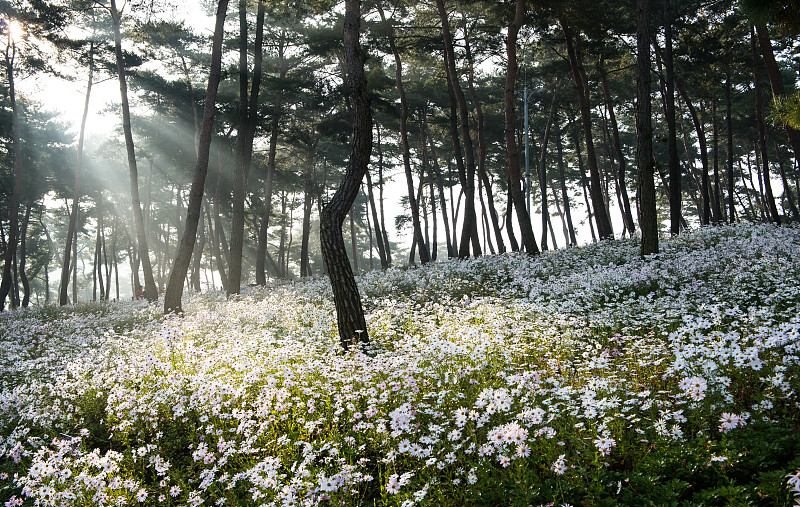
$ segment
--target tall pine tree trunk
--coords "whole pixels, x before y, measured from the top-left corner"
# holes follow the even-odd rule
[[[165,304],[164,309],[165,313],[175,312],[182,313],[181,300],[185,280],[195,243],[198,226],[201,216],[204,187],[209,161],[210,146],[212,138],[218,86],[221,78],[221,65],[222,41],[224,34],[224,22],[227,10],[228,0],[220,0],[217,8],[215,28],[212,46],[211,66],[204,105],[204,109],[197,160],[187,210],[186,224],[180,242],[177,255],[171,271],[164,298]]]
[[[639,222],[642,233],[641,246],[641,256],[658,253],[658,223],[657,219],[652,147],[651,105],[650,94],[651,76],[650,53],[650,21],[649,0],[637,0],[637,145],[638,187],[638,196],[640,204],[639,215]]]
[[[772,189],[767,150],[767,132],[764,118],[763,107],[761,103],[759,62],[758,61],[756,49],[756,35],[751,26],[751,41],[754,84],[755,108],[756,119],[758,135],[758,143],[761,161],[759,173],[763,175],[764,194],[765,198],[769,221],[780,225],[781,219],[775,201]]]
[[[521,186],[520,161],[516,141],[515,85],[518,68],[517,59],[517,39],[525,17],[525,0],[515,0],[515,16],[508,28],[508,34],[506,40],[506,51],[507,55],[506,78],[504,90],[504,109],[505,117],[504,130],[509,166],[509,190],[521,232],[521,239],[523,247],[527,253],[532,255],[540,253],[535,239]]]
[[[447,12],[443,0],[435,0],[441,24],[442,34],[445,50],[446,74],[449,85],[453,92],[458,109],[458,117],[461,137],[464,143],[465,177],[463,182],[465,198],[465,204],[461,242],[459,246],[459,257],[464,258],[469,256],[469,248],[471,243],[473,255],[477,256],[481,255],[481,250],[477,227],[477,217],[475,209],[475,179],[476,165],[469,123],[468,111],[465,96],[459,82],[455,61],[455,56]]]
[[[10,33],[7,38],[5,59],[8,84],[8,94],[12,111],[13,171],[14,175],[12,188],[8,206],[9,218],[9,233],[5,245],[4,267],[0,289],[0,312],[5,308],[5,300],[8,296],[12,287],[12,269],[19,239],[19,208],[22,180],[22,167],[19,112],[16,100],[14,73],[14,61],[16,53],[16,47]],[[15,301],[12,294],[11,307],[16,308]]]
[[[358,289],[347,255],[342,232],[343,222],[355,199],[369,163],[372,146],[372,119],[364,69],[365,56],[359,45],[360,10],[361,0],[346,0],[343,33],[345,58],[351,103],[353,130],[352,148],[345,174],[339,187],[331,199],[323,208],[320,215],[320,238],[323,257],[332,285],[340,342],[344,350],[359,341],[368,342],[366,323]]]
[[[145,280],[144,295],[149,301],[156,301],[158,297],[158,290],[156,286],[150,259],[138,186],[138,171],[131,125],[131,118],[128,97],[124,63],[121,44],[121,14],[116,7],[116,0],[111,0],[111,14],[113,26],[115,43],[115,54],[120,90],[123,119],[123,128],[126,145],[129,169],[130,185],[132,208],[136,230],[137,253],[141,263]]]
[[[605,204],[599,168],[595,152],[591,123],[590,102],[589,98],[588,81],[583,68],[579,34],[573,34],[566,22],[560,21],[561,26],[564,33],[571,68],[576,87],[583,128],[584,139],[586,146],[586,155],[589,168],[589,192],[600,239],[613,239],[613,233]]]
[[[483,109],[476,91],[474,84],[474,64],[465,18],[464,38],[465,52],[468,64],[468,86],[475,110],[475,115],[477,122],[478,148],[479,153],[477,169],[478,171],[478,176],[482,182],[484,190],[486,194],[486,206],[488,209],[498,248],[498,253],[504,253],[506,249],[503,239],[495,204],[491,183],[486,170],[487,147],[484,124],[485,125]]]

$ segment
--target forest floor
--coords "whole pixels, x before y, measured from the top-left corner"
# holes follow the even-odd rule
[[[800,481],[800,228],[741,225],[690,231],[662,243],[660,255],[641,259],[634,239],[544,253],[536,257],[515,254],[436,262],[422,267],[368,272],[358,278],[367,316],[370,346],[347,354],[340,352],[330,288],[326,278],[250,290],[229,301],[222,292],[186,296],[184,317],[164,316],[159,308],[139,301],[38,308],[0,314],[0,498],[8,505],[288,505],[792,505]]]

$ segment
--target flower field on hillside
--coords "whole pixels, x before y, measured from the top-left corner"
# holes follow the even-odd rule
[[[163,316],[158,307],[131,302],[41,308],[0,314],[0,497],[9,505],[488,505],[791,505],[800,489],[800,234],[799,228],[743,225],[694,230],[662,244],[661,255],[641,260],[636,241],[615,241],[528,257],[518,254],[436,262],[422,267],[368,272],[359,277],[371,342],[365,350],[340,352],[329,281],[320,279],[250,290],[230,301],[220,292],[187,297],[184,317]]]

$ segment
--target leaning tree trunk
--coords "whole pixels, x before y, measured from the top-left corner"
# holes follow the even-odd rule
[[[504,93],[504,104],[505,118],[504,131],[509,164],[509,189],[520,227],[522,244],[527,253],[533,255],[539,253],[525,201],[525,197],[520,186],[521,179],[520,168],[520,163],[515,136],[516,127],[515,100],[514,92],[517,70],[517,52],[516,47],[518,35],[524,21],[525,11],[525,0],[515,0],[515,16],[508,28],[508,34],[506,40],[507,61],[506,78]]]
[[[459,246],[459,257],[465,258],[469,256],[469,247],[471,242],[473,254],[477,256],[481,255],[481,250],[477,227],[477,220],[475,208],[475,180],[476,166],[469,122],[468,110],[464,93],[459,83],[456,69],[452,35],[450,30],[447,12],[444,5],[444,0],[435,0],[442,27],[442,35],[445,49],[446,71],[447,78],[456,100],[461,137],[463,138],[466,170],[464,185],[465,203],[461,242]]]
[[[276,157],[280,122],[283,112],[283,103],[284,93],[282,89],[276,94],[273,109],[270,127],[270,137],[264,197],[265,204],[263,217],[259,226],[256,256],[256,283],[260,285],[266,285],[266,269],[267,245],[270,217],[272,210],[272,197],[276,167]],[[285,60],[285,31],[282,30],[279,40],[278,51],[279,81],[285,80],[288,70],[288,66]],[[260,2],[259,9],[263,8],[264,3]]]
[[[658,228],[654,179],[654,164],[652,154],[652,134],[650,89],[651,81],[650,48],[650,23],[649,0],[637,0],[637,158],[638,174],[639,222],[642,233],[641,246],[641,252],[642,256],[658,253]]]
[[[121,12],[117,11],[116,0],[111,0],[111,14],[113,25],[115,44],[115,56],[120,89],[123,120],[123,128],[126,144],[130,181],[132,208],[136,229],[138,252],[145,280],[144,296],[150,301],[156,301],[158,297],[158,290],[156,286],[150,260],[138,185],[138,172],[131,126],[131,120],[124,63],[121,45]]]
[[[165,303],[165,313],[175,312],[181,313],[181,298],[185,280],[191,259],[196,237],[198,225],[201,215],[204,186],[209,160],[210,145],[212,140],[216,98],[218,87],[221,77],[221,65],[222,43],[224,32],[224,22],[227,10],[228,0],[220,0],[217,8],[215,30],[212,45],[212,58],[208,84],[204,105],[204,110],[195,173],[190,192],[187,213],[186,223],[176,258],[168,281],[164,299]]]
[[[353,136],[351,153],[344,176],[339,187],[331,199],[322,209],[320,215],[320,237],[322,254],[332,285],[340,342],[344,351],[358,342],[368,343],[366,323],[357,285],[349,262],[342,232],[343,222],[355,199],[369,163],[372,146],[372,119],[364,69],[365,56],[359,45],[360,0],[346,0],[343,33],[345,60],[352,107]]]
[[[79,205],[80,193],[81,174],[83,162],[83,150],[86,124],[88,113],[90,96],[93,84],[94,60],[93,55],[95,42],[91,41],[89,51],[89,73],[85,97],[84,109],[81,122],[77,152],[77,161],[73,192],[73,197],[65,248],[61,276],[61,283],[59,293],[59,305],[63,306],[69,304],[68,291],[71,254],[73,239],[75,235]]]
[[[664,55],[666,90],[665,110],[668,130],[668,148],[670,211],[670,231],[672,235],[680,234],[681,206],[681,174],[678,156],[675,116],[675,88],[673,56],[672,23],[672,17],[671,0],[664,0],[665,49]]]
[[[402,79],[402,64],[395,40],[394,29],[390,26],[388,30],[388,40],[395,62],[395,80],[401,106],[401,111],[399,122],[402,158],[406,177],[408,201],[412,216],[413,236],[419,251],[420,261],[424,264],[430,262],[430,253],[428,246],[424,240],[420,221],[418,201],[415,196],[412,174],[407,122],[409,113],[409,109]],[[387,23],[383,10],[379,8],[378,12],[382,22]],[[424,184],[420,179],[420,187]]]
[[[23,221],[20,233],[19,266],[19,275],[23,288],[23,298],[21,304],[24,309],[29,306],[31,290],[29,280],[26,273],[26,256],[27,252],[26,245],[26,239],[31,211],[33,204],[29,203],[26,207],[25,215]]]
[[[619,163],[618,171],[619,189],[622,197],[623,207],[623,216],[625,220],[628,231],[633,234],[635,227],[627,187],[625,180],[627,171],[627,167],[620,140],[618,124],[612,101],[606,73],[604,66],[604,60],[601,55],[599,62],[599,68],[602,86],[611,124],[614,143],[614,150],[617,156]]]
[[[483,109],[476,91],[474,83],[474,63],[465,22],[464,38],[465,54],[468,64],[468,87],[474,106],[477,123],[478,149],[479,155],[477,168],[478,172],[478,176],[486,193],[487,205],[491,220],[492,226],[498,246],[499,253],[504,253],[506,249],[503,239],[497,211],[494,202],[494,198],[489,177],[486,170],[487,147],[484,124],[485,125]]]
[[[785,89],[782,77],[776,62],[768,29],[765,24],[757,24],[756,27],[757,36],[763,57],[772,91],[773,99],[781,97],[785,94]],[[794,152],[797,163],[800,164],[800,131],[788,125],[785,126],[790,143]]]
[[[770,221],[779,225],[781,220],[775,201],[770,180],[770,174],[767,151],[767,134],[763,111],[763,107],[761,103],[761,96],[759,88],[760,75],[756,49],[756,36],[751,26],[751,41],[754,84],[755,110],[762,170],[767,211]]]
[[[726,72],[726,113],[727,135],[727,159],[728,169],[727,173],[728,181],[728,217],[729,223],[735,223],[735,208],[734,195],[735,191],[734,168],[732,117],[731,88],[731,73],[729,68]]]
[[[580,48],[580,34],[573,34],[566,22],[560,21],[565,38],[568,55],[578,98],[586,150],[587,161],[589,168],[589,192],[600,239],[613,239],[613,232],[605,204],[597,159],[595,151],[591,126],[591,117],[588,84],[581,61]]]

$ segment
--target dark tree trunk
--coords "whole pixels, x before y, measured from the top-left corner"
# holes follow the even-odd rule
[[[601,56],[599,62],[599,66],[601,81],[611,124],[614,144],[614,149],[618,162],[618,186],[622,197],[623,207],[623,215],[626,227],[631,234],[633,234],[635,227],[626,183],[627,169],[626,161],[623,153],[619,134],[619,130],[607,80],[603,57]]]
[[[402,78],[402,62],[395,41],[394,29],[390,25],[388,33],[388,39],[395,63],[395,83],[400,98],[401,112],[399,120],[399,124],[401,143],[401,151],[407,186],[407,195],[412,218],[413,237],[420,254],[420,261],[424,264],[430,261],[430,253],[424,240],[420,220],[418,200],[415,195],[410,156],[410,149],[408,137],[408,122],[409,110]],[[385,24],[386,20],[383,10],[379,8],[378,11],[381,19]],[[422,186],[422,180],[419,185]]]
[[[369,171],[367,171],[366,176],[369,204],[372,215],[372,222],[374,225],[374,232],[382,268],[385,269],[389,267],[389,263],[384,242],[384,239],[378,217],[378,212],[374,197],[373,186],[371,175]]]
[[[650,61],[650,13],[648,0],[637,0],[637,158],[638,176],[639,222],[642,233],[641,246],[641,252],[642,256],[658,253],[658,224],[657,219],[652,148],[651,104],[650,99],[651,70]]]
[[[248,80],[247,53],[248,31],[246,7],[246,0],[239,0],[239,105],[238,103],[236,162],[234,168],[233,195],[233,208],[230,243],[229,271],[227,293],[230,295],[239,293],[242,280],[242,271],[245,215],[244,210],[248,179],[251,163],[254,137],[258,113],[257,109],[262,70],[262,58],[264,11],[263,1],[259,1],[254,52],[254,66],[250,93],[247,92]]]
[[[564,213],[567,224],[569,243],[574,246],[578,244],[571,214],[571,208],[566,181],[563,150],[563,142],[562,133],[560,125],[556,125],[556,138],[560,188],[562,195],[562,200],[564,208]]]
[[[761,157],[760,172],[763,176],[763,183],[765,192],[766,206],[770,222],[777,224],[781,224],[781,219],[775,201],[772,189],[767,151],[767,132],[764,118],[763,107],[761,103],[759,62],[757,57],[755,32],[751,26],[751,42],[754,80],[755,111],[756,117],[760,153]]]
[[[20,305],[24,308],[29,307],[31,287],[26,272],[26,256],[27,252],[26,247],[26,241],[27,233],[32,207],[32,203],[29,203],[26,207],[25,215],[23,221],[20,232],[19,267],[19,277],[23,287],[23,297]]]
[[[772,91],[773,99],[781,97],[785,94],[785,90],[784,83],[775,59],[768,28],[765,24],[757,24],[756,27],[758,39]],[[787,134],[798,164],[800,164],[800,132],[787,124],[786,126]]]
[[[306,155],[306,167],[304,177],[304,193],[303,216],[300,259],[300,277],[308,277],[312,275],[310,266],[309,243],[311,224],[311,215],[313,207],[313,195],[315,190],[314,186],[313,171],[315,160],[314,153],[316,146],[316,141],[310,148]]]
[[[666,91],[665,104],[665,109],[668,132],[668,154],[670,209],[670,231],[673,236],[680,233],[681,203],[681,174],[677,148],[677,141],[675,117],[675,83],[673,57],[673,48],[672,27],[673,15],[671,7],[671,0],[664,0],[665,49],[664,54]]]
[[[192,186],[190,191],[185,228],[180,243],[177,255],[171,271],[164,298],[165,304],[165,313],[175,312],[182,313],[181,298],[184,284],[195,243],[199,221],[201,216],[204,187],[209,161],[210,144],[212,139],[216,99],[218,87],[221,77],[221,64],[222,42],[224,34],[224,22],[227,10],[228,0],[220,0],[217,8],[215,30],[212,45],[211,65],[204,106],[203,120],[201,128],[198,154]]]
[[[358,289],[347,255],[342,232],[343,222],[355,199],[368,166],[372,147],[372,120],[364,70],[365,56],[359,45],[360,0],[346,0],[343,32],[345,59],[351,104],[353,128],[352,150],[344,176],[339,187],[329,202],[322,208],[320,219],[320,238],[323,257],[332,285],[340,342],[344,351],[358,342],[368,342],[366,323]]]
[[[267,242],[270,217],[272,209],[272,197],[276,167],[277,141],[278,141],[280,120],[283,113],[282,105],[284,94],[282,90],[277,93],[273,107],[270,129],[270,137],[264,200],[265,205],[264,212],[259,228],[256,258],[256,283],[260,285],[266,285],[266,272]],[[288,72],[288,66],[285,60],[285,31],[282,30],[278,45],[279,80],[284,81]],[[264,2],[260,2],[259,9],[263,9]]]
[[[717,101],[716,96],[712,98],[712,126],[713,178],[714,179],[712,197],[712,223],[716,224],[720,224],[724,222],[724,218],[722,213],[721,200],[720,175],[719,168],[719,149],[716,105]]]
[[[800,212],[799,212],[789,183],[782,156],[779,148],[776,142],[774,142],[774,146],[776,154],[778,160],[779,168],[784,189],[785,196],[788,202],[790,211],[795,222],[800,222]]]
[[[111,14],[113,25],[115,44],[115,52],[117,71],[119,81],[123,119],[123,128],[126,144],[130,181],[132,208],[136,230],[137,253],[140,260],[145,281],[144,294],[148,301],[156,301],[158,297],[158,289],[156,285],[150,260],[138,185],[138,171],[133,140],[124,63],[121,45],[121,14],[117,9],[115,0],[111,0]]]
[[[572,135],[581,180],[581,184],[585,203],[587,209],[588,221],[590,228],[591,237],[593,242],[597,242],[597,237],[595,233],[592,209],[588,192],[588,183],[584,167],[582,154],[581,151],[579,127],[576,122]]]
[[[701,224],[708,225],[711,221],[711,201],[709,175],[709,160],[705,130],[695,107],[681,82],[676,79],[675,83],[679,93],[688,110],[694,124],[700,149],[700,155],[702,168],[701,181],[701,193],[702,203]]]
[[[466,173],[463,183],[465,198],[465,205],[461,241],[459,247],[459,257],[464,258],[469,257],[469,247],[471,242],[473,255],[480,256],[481,250],[477,227],[477,218],[475,210],[475,179],[476,165],[469,123],[468,111],[465,96],[458,80],[458,74],[456,69],[452,35],[450,31],[448,16],[443,0],[435,0],[440,20],[445,51],[446,70],[447,80],[453,92],[458,108],[458,114],[461,137],[464,143],[464,152]]]
[[[735,223],[735,212],[734,193],[735,189],[734,168],[733,140],[732,117],[731,88],[731,73],[729,68],[726,72],[726,111],[727,133],[727,153],[728,175],[728,205],[729,209],[728,214],[729,223]]]
[[[520,162],[516,142],[515,84],[518,68],[516,47],[519,32],[524,22],[525,14],[525,0],[515,0],[515,16],[508,28],[508,34],[506,40],[506,49],[507,57],[506,78],[504,90],[504,107],[505,117],[504,130],[509,166],[509,191],[516,213],[521,232],[522,245],[527,253],[533,255],[539,253],[525,201],[525,197],[520,185],[522,178],[520,171]]]
[[[435,144],[428,125],[427,118],[427,113],[423,117],[423,126],[430,150],[432,165],[433,169],[439,196],[440,206],[445,232],[446,241],[448,253],[448,257],[457,257],[457,252],[452,248],[451,235],[451,231],[447,212],[447,208],[442,175],[439,163]]]
[[[594,147],[592,131],[588,83],[583,66],[580,51],[580,34],[573,35],[571,30],[565,22],[559,21],[564,33],[571,68],[576,87],[582,121],[587,160],[589,167],[589,192],[600,239],[613,239],[613,232],[605,205],[600,174]]]
[[[547,149],[549,142],[550,130],[554,115],[557,89],[554,89],[549,112],[545,127],[541,148],[540,162],[538,168],[538,176],[541,195],[542,229],[541,250],[548,251],[547,234],[547,225],[550,220],[547,196]]]
[[[384,196],[383,161],[383,153],[381,145],[380,127],[376,124],[376,132],[378,136],[377,150],[378,152],[378,180],[377,184],[379,187],[379,201],[378,203],[380,211],[380,228],[382,232],[383,241],[385,249],[387,263],[391,265],[392,261],[390,244],[385,221]]]
[[[63,306],[69,304],[68,291],[71,255],[73,239],[76,234],[77,214],[78,216],[80,194],[81,174],[83,163],[83,149],[86,123],[88,114],[90,97],[93,84],[94,62],[93,54],[94,52],[94,42],[91,41],[89,51],[89,76],[88,76],[84,107],[79,134],[77,153],[77,161],[73,192],[72,206],[70,214],[69,223],[61,274],[61,282],[59,290],[59,305]]]
[[[499,254],[506,252],[495,204],[490,180],[486,170],[487,146],[485,138],[485,125],[483,109],[476,91],[474,84],[474,64],[465,20],[464,40],[465,48],[465,52],[468,64],[468,86],[475,110],[475,116],[477,121],[478,149],[479,155],[477,168],[479,177],[483,184],[483,187],[486,193],[487,205],[498,247]]]
[[[9,218],[9,233],[5,245],[4,267],[0,289],[0,312],[5,308],[5,300],[8,296],[12,287],[12,269],[19,239],[19,205],[22,182],[21,178],[22,172],[22,166],[19,115],[16,99],[14,77],[14,60],[16,53],[16,47],[9,35],[6,46],[6,53],[5,57],[8,82],[8,92],[12,113],[13,166],[14,178],[8,206]],[[11,307],[16,308],[13,295],[11,301]]]

